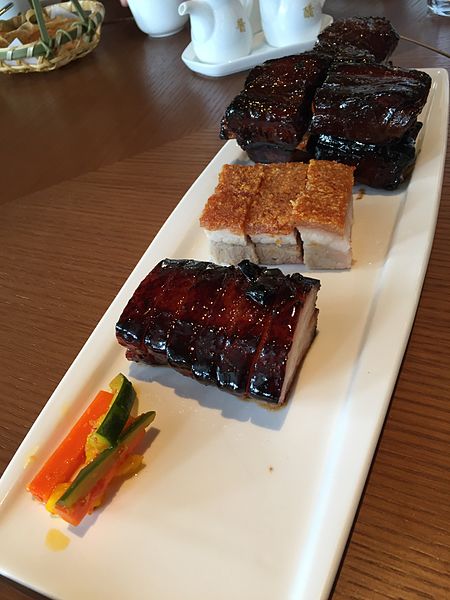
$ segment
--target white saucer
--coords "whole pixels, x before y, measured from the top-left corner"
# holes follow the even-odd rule
[[[285,56],[309,50],[313,47],[317,38],[315,37],[297,44],[281,47],[273,47],[268,45],[262,32],[258,32],[254,36],[251,54],[224,63],[214,64],[205,63],[198,60],[193,49],[192,43],[187,46],[181,57],[183,61],[191,70],[204,75],[214,77],[218,77],[227,75],[238,72],[247,70],[269,59],[279,58]],[[321,31],[333,23],[333,16],[323,14],[320,29]]]

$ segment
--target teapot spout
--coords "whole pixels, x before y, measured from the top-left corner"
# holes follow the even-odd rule
[[[181,2],[178,8],[178,12],[180,16],[188,15],[190,16],[191,24],[191,31],[192,39],[202,43],[208,40],[212,34],[214,27],[214,13],[206,0],[186,0],[188,1]]]
[[[189,15],[195,12],[195,5],[197,4],[196,0],[188,0],[179,4],[178,11],[179,15],[182,16]]]

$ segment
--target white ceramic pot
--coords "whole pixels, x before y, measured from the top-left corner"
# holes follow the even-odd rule
[[[202,62],[213,64],[224,63],[248,55],[251,50],[253,38],[250,16],[254,0],[188,0],[181,3],[179,9],[180,15],[189,15],[191,22],[191,34],[194,51],[198,59]]]
[[[178,10],[181,0],[128,0],[129,7],[140,30],[153,37],[164,37],[172,35],[180,31],[184,27],[188,20],[188,16],[183,16],[179,15]]]
[[[325,0],[260,0],[260,7],[262,27],[266,40],[270,46],[281,47],[308,41],[315,38],[319,34],[322,15],[322,8]]]

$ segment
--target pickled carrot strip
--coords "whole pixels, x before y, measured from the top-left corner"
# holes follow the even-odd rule
[[[85,462],[85,446],[87,437],[96,425],[97,420],[107,412],[113,397],[113,393],[102,390],[97,395],[66,437],[48,459],[32,481],[28,484],[27,488],[36,498],[46,504],[56,485],[70,481],[73,474]]]

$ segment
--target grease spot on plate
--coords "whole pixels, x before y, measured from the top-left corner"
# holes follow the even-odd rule
[[[51,550],[56,552],[61,551],[66,549],[70,542],[70,538],[60,531],[56,529],[50,529],[47,534],[45,541],[46,546]]]

